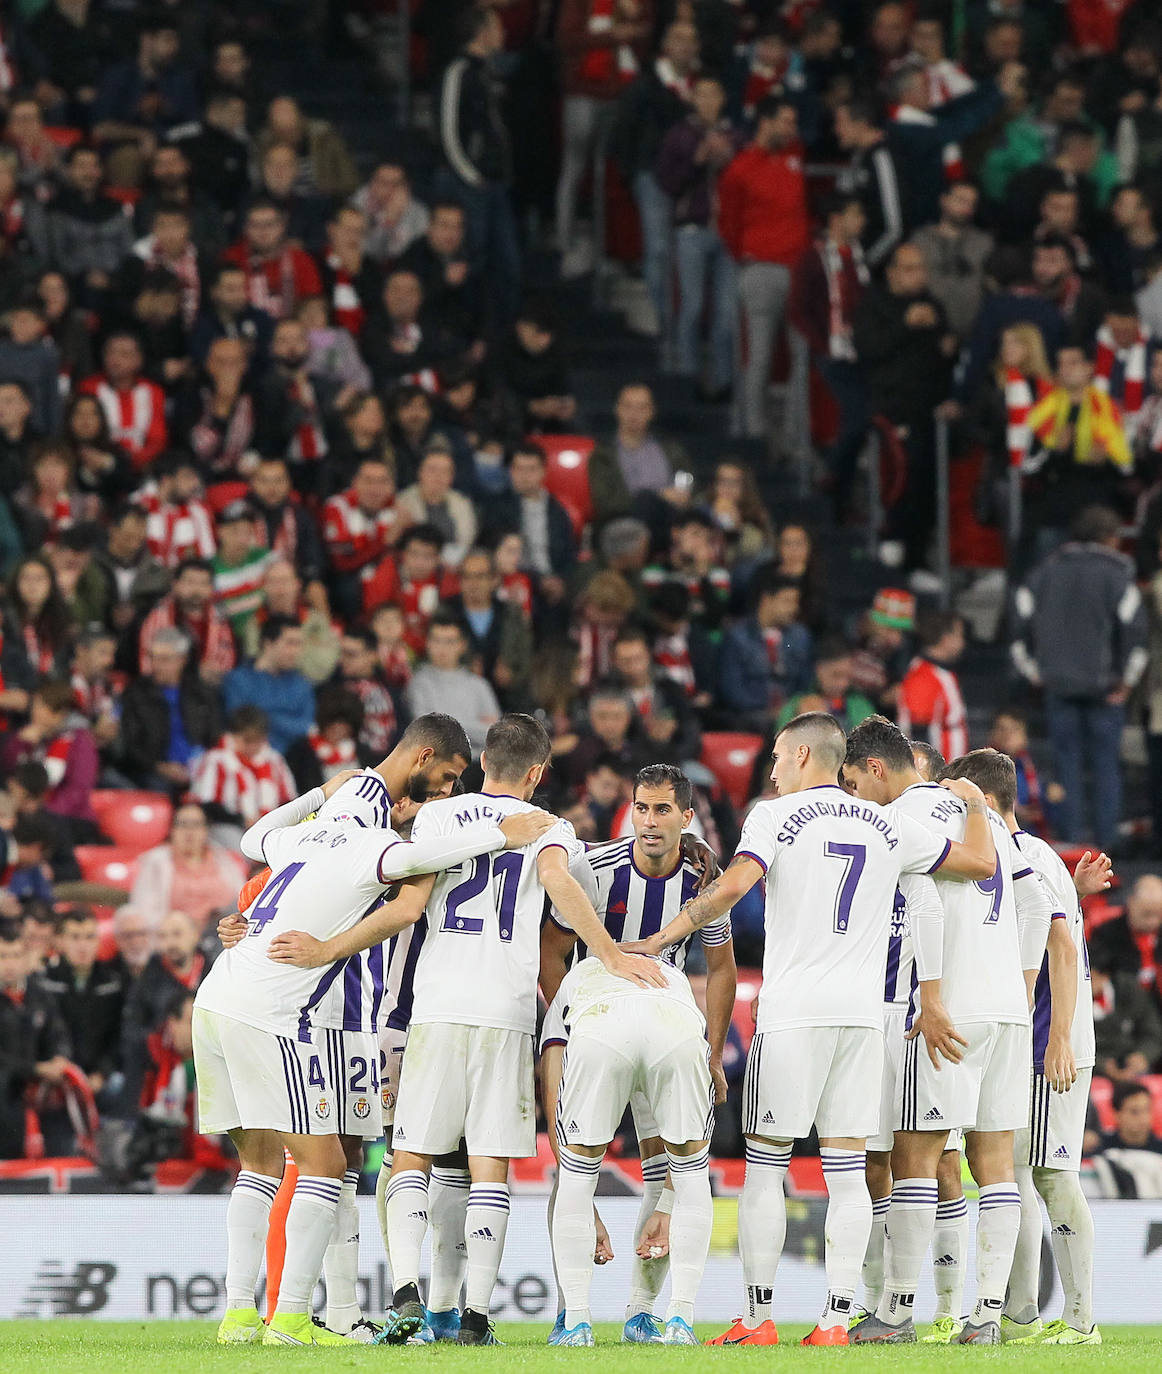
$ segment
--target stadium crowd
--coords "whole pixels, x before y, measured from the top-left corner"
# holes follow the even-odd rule
[[[952,759],[968,749],[970,720],[955,668],[967,650],[966,617],[937,607],[935,426],[948,424],[978,525],[1008,527],[1017,490],[1023,515],[1009,546],[1012,676],[1007,694],[973,709],[973,732],[1017,761],[1022,825],[1066,846],[1123,844],[1122,734],[1143,740],[1155,855],[1162,854],[1162,28],[1148,0],[964,0],[956,4],[608,0],[419,6],[411,59],[431,103],[435,169],[421,175],[382,128],[376,162],[359,166],[338,127],[310,115],[310,95],[264,89],[248,43],[282,8],[49,0],[0,6],[0,570],[2,574],[0,813],[7,851],[0,895],[0,1158],[71,1148],[76,1123],[56,1110],[61,1083],[80,1080],[106,1119],[134,1122],[131,1158],[150,1159],[187,1131],[190,996],[215,955],[214,925],[248,874],[236,838],[262,814],[347,767],[381,760],[412,715],[442,709],[461,719],[475,748],[504,709],[536,712],[554,739],[545,800],[592,842],[628,833],[629,779],[646,762],[680,763],[695,783],[697,826],[717,852],[731,853],[747,799],[764,792],[772,732],[801,710],[829,710],[849,729],[878,709]],[[1162,879],[1148,874],[1092,914],[1091,958],[1106,1128],[1093,1147],[1162,1150],[1142,1113],[1142,1077],[1162,1068]],[[612,425],[594,425],[570,370],[572,279],[610,270],[606,247],[637,220],[643,288],[626,323],[657,347],[641,377],[620,377]],[[837,606],[826,573],[865,516],[858,471],[873,416],[904,471],[860,607]],[[114,906],[100,854],[123,807],[94,804],[114,790],[142,793],[170,832],[128,859],[129,903]],[[810,520],[772,507],[769,483],[811,396],[820,499]],[[683,376],[722,432],[715,452],[685,448],[658,409],[654,377]],[[760,963],[762,916],[759,899],[733,917],[740,962]],[[345,16],[371,53],[386,14],[371,0]],[[781,419],[772,407],[772,365],[788,377]],[[552,204],[557,258],[536,212]]]

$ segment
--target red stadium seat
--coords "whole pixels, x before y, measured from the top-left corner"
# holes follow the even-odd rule
[[[1152,1098],[1153,1112],[1152,1129],[1156,1134],[1162,1132],[1162,1074],[1148,1074],[1141,1077],[1141,1083],[1149,1089]]]
[[[136,875],[137,861],[139,851],[121,846],[85,846],[76,846],[74,852],[83,880],[129,891]]]
[[[1105,1132],[1113,1131],[1117,1125],[1112,1105],[1113,1085],[1108,1079],[1096,1077],[1092,1079],[1090,1095],[1091,1101],[1096,1111],[1101,1129]]]
[[[146,791],[126,791],[110,789],[94,791],[91,795],[91,803],[101,831],[117,845],[122,846],[136,854],[162,843],[169,834],[173,811],[172,801],[164,794]]]
[[[580,435],[538,435],[531,438],[545,453],[547,462],[546,487],[568,511],[578,539],[586,525],[591,521],[593,513],[588,473],[588,461],[595,444],[593,439]]]
[[[762,737],[756,734],[728,732],[710,732],[703,735],[701,761],[714,775],[734,806],[740,810],[749,799],[755,760],[763,744]]]

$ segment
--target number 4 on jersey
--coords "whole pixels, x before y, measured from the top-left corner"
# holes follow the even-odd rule
[[[261,894],[261,899],[255,906],[250,914],[248,935],[258,935],[277,915],[278,903],[293,879],[304,866],[302,862],[296,862],[288,865],[271,879]]]

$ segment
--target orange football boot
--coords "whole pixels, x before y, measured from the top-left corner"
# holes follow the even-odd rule
[[[706,1345],[721,1346],[745,1345],[752,1346],[776,1346],[779,1342],[777,1329],[773,1321],[768,1319],[755,1328],[748,1328],[740,1317],[734,1323],[730,1329],[718,1336],[707,1341]]]
[[[800,1341],[803,1346],[847,1346],[849,1342],[847,1329],[839,1325],[824,1329],[817,1326]]]

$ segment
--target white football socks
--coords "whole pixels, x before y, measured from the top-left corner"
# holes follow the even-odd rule
[[[682,1157],[666,1153],[674,1194],[674,1205],[670,1226],[670,1245],[672,1284],[671,1298],[667,1312],[667,1321],[676,1317],[693,1326],[695,1302],[708,1255],[713,1224],[713,1206],[708,1168],[709,1150],[708,1145],[694,1155]]]
[[[270,1210],[282,1179],[242,1169],[237,1177],[231,1193],[226,1216],[227,1237],[226,1304],[227,1309],[255,1307],[256,1303],[256,1285],[265,1250]]]
[[[338,1178],[300,1175],[296,1183],[286,1222],[286,1251],[277,1307],[278,1313],[308,1313],[326,1250],[332,1236],[342,1183]]]
[[[973,1324],[1000,1320],[1021,1222],[1021,1197],[1015,1181],[980,1186],[976,1252],[976,1299],[971,1318]]]
[[[452,1167],[434,1166],[429,1191],[429,1216],[432,1235],[431,1246],[431,1271],[427,1306],[434,1312],[444,1312],[458,1307],[465,1278],[467,1259],[465,1224],[469,1197],[470,1175],[466,1169]]]
[[[792,1143],[776,1144],[747,1138],[745,1142],[746,1173],[738,1208],[738,1234],[746,1301],[743,1321],[752,1330],[771,1318],[772,1291],[786,1236],[786,1214],[784,1181],[791,1159]]]
[[[1033,1178],[1046,1202],[1050,1223],[1050,1237],[1065,1296],[1063,1318],[1068,1325],[1078,1331],[1087,1332],[1093,1328],[1092,1294],[1094,1255],[1094,1225],[1091,1212],[1076,1172],[1045,1169],[1036,1169]]]
[[[884,1290],[876,1314],[882,1322],[899,1326],[912,1319],[915,1295],[920,1272],[931,1243],[935,1223],[938,1190],[936,1178],[910,1178],[894,1180],[886,1228]]]
[[[935,1320],[947,1317],[960,1320],[964,1313],[963,1299],[966,1275],[966,1261],[968,1237],[968,1215],[966,1198],[961,1197],[937,1203],[935,1226],[932,1244],[933,1274],[936,1299]]]
[[[866,1182],[866,1151],[822,1147],[820,1153],[829,1199],[825,1225],[825,1262],[828,1284],[827,1302],[819,1323],[823,1330],[839,1325],[846,1328],[853,1314],[855,1292],[868,1244],[873,1219],[872,1203]]]
[[[1027,1325],[1039,1316],[1039,1279],[1043,1224],[1040,1195],[1034,1185],[1033,1172],[1029,1166],[1018,1165],[1016,1169],[1016,1181],[1021,1203],[1021,1215],[1012,1268],[1009,1277],[1005,1313],[1014,1322]]]
[[[358,1296],[359,1260],[359,1216],[356,1196],[360,1171],[350,1168],[345,1171],[331,1239],[325,1254],[323,1270],[326,1292],[326,1324],[329,1329],[345,1335],[363,1316]]]
[[[670,1266],[669,1256],[643,1260],[636,1252],[643,1230],[655,1211],[662,1196],[667,1169],[667,1157],[664,1153],[642,1159],[643,1188],[641,1204],[635,1226],[629,1298],[626,1309],[626,1320],[642,1312],[653,1314],[655,1304]]]
[[[590,1323],[589,1297],[596,1237],[593,1210],[593,1201],[603,1160],[577,1154],[562,1143],[559,1148],[559,1165],[555,1203],[552,1214],[552,1244],[558,1280],[563,1290],[566,1328],[571,1329],[580,1323]]]
[[[872,1199],[872,1224],[862,1270],[862,1277],[864,1292],[863,1303],[868,1312],[875,1312],[883,1293],[884,1269],[885,1225],[891,1201],[890,1196]]]
[[[390,1271],[390,1265],[386,1205],[386,1195],[390,1180],[393,1156],[389,1148],[385,1150],[376,1182],[375,1194],[377,1215],[384,1252]],[[394,1291],[394,1286],[389,1273],[388,1291]],[[389,1140],[392,1128],[388,1126],[386,1132]]]
[[[389,1261],[392,1273],[393,1290],[397,1292],[408,1285],[418,1286],[421,1248],[428,1226],[428,1177],[422,1170],[407,1170],[392,1176],[385,1190],[385,1210]]]
[[[467,1263],[465,1285],[465,1308],[484,1315],[488,1314],[502,1258],[510,1211],[509,1189],[507,1183],[482,1183],[470,1185],[464,1222]]]

